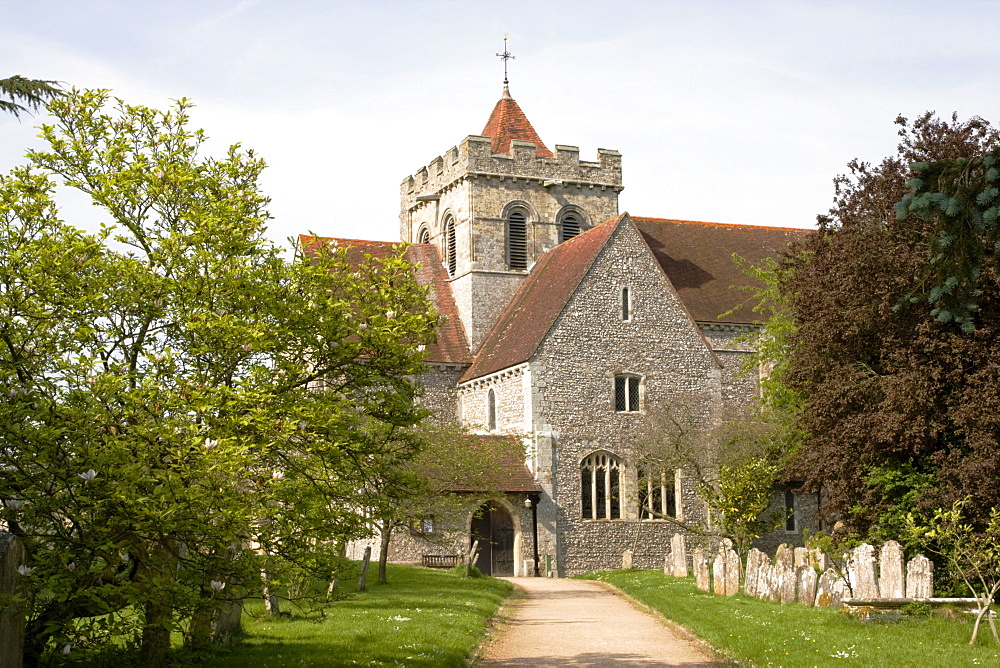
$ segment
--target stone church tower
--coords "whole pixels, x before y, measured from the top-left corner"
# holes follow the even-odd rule
[[[618,195],[622,189],[621,155],[615,150],[599,149],[596,162],[581,161],[577,146],[556,145],[554,153],[545,146],[506,86],[481,135],[471,135],[401,183],[401,240],[411,243],[431,243],[439,249],[472,352],[477,350],[518,287],[540,256],[560,243],[618,214]]]

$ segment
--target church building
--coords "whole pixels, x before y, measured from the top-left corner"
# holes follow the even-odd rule
[[[707,424],[747,409],[759,392],[759,373],[743,369],[750,351],[740,337],[755,328],[749,307],[734,311],[749,295],[733,287],[753,282],[734,264],[734,254],[753,262],[776,255],[808,231],[631,216],[619,211],[618,198],[623,189],[622,156],[616,150],[598,149],[595,161],[582,160],[575,145],[545,145],[505,86],[481,134],[468,136],[401,183],[400,236],[437,310],[446,318],[436,343],[427,350],[424,400],[441,422],[457,422],[476,433],[523,438],[524,462],[505,463],[496,473],[507,495],[468,519],[468,529],[450,543],[415,534],[396,540],[393,559],[419,561],[422,554],[460,554],[477,538],[481,541],[480,568],[495,575],[532,575],[539,568],[559,576],[621,566],[623,551],[632,550],[635,567],[659,567],[679,524],[659,518],[665,515],[682,520],[705,519],[705,507],[685,471],[642,471],[634,439],[654,413],[685,405]],[[770,539],[774,544],[801,538],[802,518],[815,510],[816,498],[788,491],[775,497],[779,510],[788,510],[789,521]],[[360,253],[387,254],[393,243],[347,239],[325,239]]]

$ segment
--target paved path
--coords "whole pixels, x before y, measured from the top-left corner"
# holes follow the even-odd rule
[[[498,639],[486,648],[482,660],[476,665],[483,668],[505,666],[543,667],[552,666],[715,666],[714,660],[696,641],[667,626],[656,616],[639,610],[626,599],[600,583],[578,580],[538,578],[510,578],[521,589],[522,597],[506,610],[505,626],[501,627]]]

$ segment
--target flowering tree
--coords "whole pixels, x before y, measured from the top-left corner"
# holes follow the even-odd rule
[[[411,426],[425,415],[416,403],[422,348],[432,338],[437,320],[400,255],[349,266],[341,250],[325,249],[309,262],[290,261],[263,237],[267,201],[256,186],[264,161],[235,145],[220,159],[198,155],[205,136],[187,127],[190,104],[182,99],[168,112],[111,102],[106,92],[85,92],[52,101],[55,124],[41,127],[48,149],[29,153],[30,164],[0,178],[0,393],[0,497],[5,524],[24,541],[28,557],[21,571],[28,593],[27,664],[32,665],[55,647],[77,652],[82,636],[95,648],[103,641],[139,645],[142,666],[164,663],[171,629],[185,619],[189,644],[205,643],[214,611],[225,602],[258,578],[265,553],[326,575],[338,567],[333,544],[362,530],[364,519],[351,504],[359,471],[412,457],[419,444],[385,453],[367,433],[374,428]],[[61,221],[53,198],[56,179],[88,195],[110,218],[99,234],[87,234]]]

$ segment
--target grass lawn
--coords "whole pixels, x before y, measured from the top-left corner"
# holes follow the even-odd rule
[[[734,597],[717,596],[697,589],[692,578],[672,578],[658,571],[607,571],[580,576],[610,583],[693,632],[726,657],[741,663],[756,666],[808,667],[817,666],[917,666],[1000,665],[1000,647],[996,647],[985,621],[976,647],[968,646],[972,624],[965,620],[954,621],[942,618],[906,618],[900,621],[866,622],[844,615],[836,610],[765,602],[739,594]]]
[[[446,571],[389,565],[389,585],[370,584],[367,592],[350,594],[348,598],[328,604],[325,617],[318,612],[306,613],[283,601],[281,610],[293,613],[290,618],[271,619],[263,617],[263,604],[255,601],[247,604],[243,627],[247,634],[242,643],[219,649],[204,664],[216,667],[260,668],[286,666],[383,666],[432,667],[463,666],[484,636],[487,623],[512,588],[508,582],[491,578],[463,578]]]

